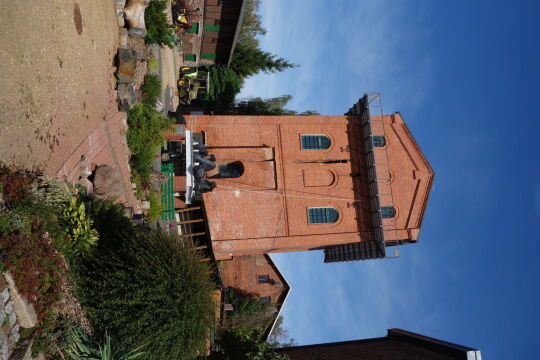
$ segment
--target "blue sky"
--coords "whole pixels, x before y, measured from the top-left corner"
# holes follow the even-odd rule
[[[535,353],[540,333],[537,323],[540,319],[539,263],[540,185],[539,135],[540,31],[537,20],[540,9],[539,1],[437,1],[365,0],[314,1],[262,0],[263,22],[269,33],[261,39],[263,49],[284,56],[301,67],[278,74],[256,76],[247,81],[241,95],[267,97],[291,94],[293,99],[289,107],[296,110],[314,109],[325,115],[343,114],[366,91],[381,92],[385,113],[400,111],[436,172],[435,182],[424,221],[420,243],[402,247],[399,259],[332,264],[324,264],[322,251],[273,255],[294,288],[284,309],[285,324],[298,344],[304,344],[383,336],[388,328],[397,327],[481,349],[485,359],[526,359]]]

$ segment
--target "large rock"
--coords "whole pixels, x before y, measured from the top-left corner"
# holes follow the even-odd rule
[[[9,289],[10,297],[13,304],[13,308],[20,327],[26,328],[30,328],[35,326],[37,322],[37,315],[33,306],[24,298],[19,293],[15,285],[15,282],[12,276],[7,272],[3,274]]]
[[[125,16],[130,26],[130,36],[137,37],[143,37],[146,35],[145,18],[145,10],[150,2],[149,0],[130,0],[128,4],[124,9]]]
[[[119,84],[117,90],[120,110],[128,112],[137,102],[138,96],[137,92],[134,87],[134,86],[126,84]]]
[[[118,68],[117,75],[119,84],[120,83],[128,84],[132,82],[135,72],[137,64],[137,51],[132,50],[123,48],[119,48],[118,53]]]
[[[107,165],[101,165],[96,168],[93,181],[93,187],[95,194],[105,196],[118,196],[122,188],[122,177],[119,171]]]

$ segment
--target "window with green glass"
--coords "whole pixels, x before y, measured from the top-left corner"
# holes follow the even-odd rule
[[[384,136],[372,136],[372,140],[374,148],[375,147],[384,147],[386,144],[386,140]]]
[[[187,33],[192,34],[198,34],[199,27],[199,23],[197,22],[193,22],[191,27],[187,30]]]
[[[394,207],[390,206],[382,206],[381,208],[381,212],[382,218],[391,218],[395,217],[396,213],[396,211]]]
[[[196,55],[194,54],[185,54],[183,55],[184,61],[196,61]]]
[[[214,53],[203,53],[202,55],[201,53],[201,58],[206,59],[216,59],[216,54]]]
[[[220,28],[220,26],[218,25],[204,25],[203,27],[203,31],[206,32],[219,32]]]
[[[334,223],[338,220],[339,216],[338,212],[335,208],[331,207],[315,207],[313,208],[308,208],[308,220],[309,224],[325,224]]]
[[[303,150],[324,150],[329,148],[331,143],[330,138],[325,135],[301,135],[301,144]]]

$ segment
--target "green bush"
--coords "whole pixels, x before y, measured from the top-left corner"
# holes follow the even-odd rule
[[[143,94],[142,99],[143,104],[150,107],[155,107],[158,100],[161,94],[161,82],[160,78],[156,75],[151,74],[147,74],[144,79],[144,83],[141,88]]]
[[[136,104],[128,113],[128,119],[129,127],[126,135],[129,149],[133,153],[130,162],[132,167],[142,183],[148,183],[151,172],[150,168],[156,152],[162,144],[163,140],[163,132],[171,126],[171,120],[149,107],[142,104]]]
[[[150,73],[154,73],[157,71],[158,67],[158,62],[156,57],[152,56],[148,58],[148,72]]]
[[[164,45],[172,47],[173,41],[170,40],[174,35],[173,26],[169,24],[165,12],[169,2],[166,0],[152,0],[145,11],[145,22],[147,33],[145,40],[148,44],[153,44]]]
[[[63,239],[65,240],[63,244],[58,244],[56,247],[68,257],[76,256],[87,255],[96,244],[98,239],[98,233],[92,226],[92,220],[86,212],[85,205],[76,197],[72,197],[70,201],[63,211],[59,222],[65,227],[67,236]]]
[[[205,348],[205,342],[213,322],[214,306],[211,295],[213,286],[208,274],[209,268],[207,264],[200,261],[200,256],[192,246],[184,245],[180,238],[160,232],[146,232],[140,231],[125,240],[124,244],[116,251],[105,251],[99,248],[94,255],[77,266],[78,298],[88,313],[88,317],[97,333],[103,336],[108,331],[113,342],[119,345],[120,350],[126,352],[143,345],[148,360],[193,359]]]
[[[30,191],[33,201],[44,203],[49,206],[63,208],[68,204],[73,195],[73,192],[69,191],[67,187],[63,186],[59,180],[52,178],[38,178],[36,182],[35,180],[30,187]]]
[[[142,358],[144,356],[144,352],[138,351],[141,349],[135,349],[124,355],[117,348],[111,340],[110,336],[106,333],[104,344],[102,345],[97,344],[85,330],[78,326],[74,325],[67,329],[68,344],[64,352],[68,359],[73,360],[134,360]]]
[[[111,249],[115,249],[119,247],[125,239],[133,235],[135,231],[134,223],[125,214],[125,209],[123,205],[110,199],[100,199],[93,197],[83,198],[88,214],[93,222],[93,227],[98,231],[100,239],[97,247]]]
[[[235,99],[235,97],[240,91],[244,81],[232,70],[228,67],[224,66],[213,66],[208,68],[210,75],[210,88],[206,99],[218,102],[223,107],[227,107],[232,105]]]
[[[287,360],[290,358],[286,355],[277,353],[272,345],[263,340],[260,332],[247,329],[226,330],[221,333],[217,343],[219,350],[213,351],[207,359],[212,360]]]

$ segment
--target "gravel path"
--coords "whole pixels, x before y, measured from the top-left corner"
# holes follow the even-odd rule
[[[0,161],[29,168],[41,167],[49,174],[55,174],[65,160],[92,131],[117,110],[114,88],[113,62],[118,44],[118,27],[113,0],[81,1],[77,4],[71,0],[27,1],[0,0],[1,9],[0,16],[0,76],[2,83],[0,90]]]

